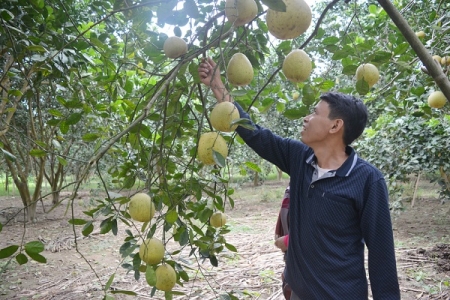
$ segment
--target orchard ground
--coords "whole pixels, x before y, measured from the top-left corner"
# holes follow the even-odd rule
[[[104,295],[102,289],[112,274],[116,273],[110,290],[128,290],[137,293],[136,297],[120,294],[107,294],[117,299],[164,299],[164,295],[158,292],[153,297],[143,275],[139,281],[134,280],[133,272],[128,273],[120,266],[123,262],[118,250],[124,242],[126,225],[120,223],[117,237],[110,233],[103,235],[97,233],[101,219],[95,222],[96,228],[89,238],[83,238],[77,226],[77,252],[75,245],[73,227],[67,222],[71,217],[70,206],[65,216],[67,201],[50,212],[50,200],[44,200],[44,206],[38,205],[38,220],[36,224],[24,226],[23,222],[16,222],[4,227],[0,235],[0,249],[12,244],[19,244],[22,239],[26,242],[39,239],[45,243],[47,249],[42,253],[47,259],[47,264],[30,261],[21,267],[13,260],[0,277],[0,299],[102,299]],[[173,299],[218,299],[226,292],[232,292],[238,299],[283,299],[280,287],[280,274],[283,268],[282,254],[273,246],[274,228],[287,180],[265,182],[263,186],[254,187],[248,184],[236,188],[234,209],[227,211],[230,233],[225,235],[227,242],[235,246],[239,252],[224,251],[219,257],[219,267],[212,267],[210,263],[189,256],[189,249],[174,257],[187,270],[191,281],[174,289],[186,294]],[[398,272],[403,299],[448,299],[450,295],[450,223],[449,216],[450,202],[443,203],[435,196],[429,196],[428,190],[437,190],[436,186],[423,181],[420,188],[425,192],[416,199],[414,207],[408,202],[404,203],[404,210],[393,216]],[[85,191],[74,202],[74,217],[88,219],[82,212],[90,206],[92,200],[100,197]],[[0,197],[0,209],[20,206],[20,200],[12,197]],[[168,250],[176,249],[176,244],[168,244]],[[4,266],[7,260],[1,260],[0,266]]]

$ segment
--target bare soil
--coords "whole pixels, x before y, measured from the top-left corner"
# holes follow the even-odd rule
[[[38,206],[38,220],[34,225],[16,221],[8,223],[0,234],[0,249],[10,245],[39,239],[47,246],[43,254],[47,260],[46,264],[31,261],[21,266],[14,261],[0,260],[0,269],[6,269],[0,276],[0,299],[102,299],[105,295],[103,289],[111,275],[115,275],[108,295],[117,299],[164,299],[164,295],[158,292],[151,296],[152,289],[147,284],[143,275],[138,281],[120,265],[125,262],[119,254],[119,248],[124,243],[126,224],[119,224],[118,234],[99,234],[98,230],[101,220],[96,220],[94,232],[87,238],[81,235],[79,226],[74,229],[68,222],[71,217],[89,219],[82,212],[90,207],[98,196],[89,192],[83,192],[73,202],[73,211],[67,200],[51,211],[51,200],[46,200]],[[191,281],[175,288],[183,294],[174,299],[220,299],[220,295],[229,292],[241,299],[283,299],[280,287],[280,275],[284,265],[281,252],[273,246],[274,228],[284,189],[288,181],[268,182],[261,186],[255,187],[248,185],[236,189],[234,209],[227,211],[230,233],[225,235],[227,242],[235,246],[239,252],[224,251],[219,257],[219,267],[212,267],[210,263],[189,255],[189,248],[171,258],[180,262],[188,273]],[[403,299],[450,299],[449,285],[450,281],[450,226],[449,213],[450,203],[441,204],[440,200],[432,198],[416,199],[414,207],[406,203],[403,211],[393,216],[394,231],[398,264],[398,272]],[[1,197],[0,202],[0,212],[6,208],[20,208],[21,202],[17,197]],[[134,291],[138,296],[111,293],[120,290]],[[177,249],[175,243],[167,246],[169,251]]]

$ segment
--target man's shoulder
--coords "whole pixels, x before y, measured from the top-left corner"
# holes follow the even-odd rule
[[[384,177],[382,173],[376,166],[364,159],[358,156],[357,162],[355,170],[358,173],[373,177],[374,181]]]

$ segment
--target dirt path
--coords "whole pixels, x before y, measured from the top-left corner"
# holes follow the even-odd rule
[[[80,233],[75,247],[73,227],[67,222],[71,215],[64,216],[66,203],[51,212],[44,215],[42,205],[38,209],[40,220],[31,227],[19,222],[4,227],[0,235],[0,248],[26,241],[41,239],[48,248],[42,253],[47,259],[47,265],[30,261],[20,267],[14,260],[0,278],[0,299],[103,299],[102,287],[115,272],[112,290],[130,290],[137,293],[137,297],[120,294],[113,295],[115,299],[164,299],[164,295],[157,293],[151,298],[151,290],[143,277],[138,281],[120,265],[130,261],[122,261],[118,248],[124,243],[126,225],[120,223],[118,236],[94,234],[84,239]],[[189,250],[184,250],[175,257],[187,271],[192,281],[176,289],[186,295],[173,297],[179,299],[219,299],[221,295],[230,292],[240,299],[282,299],[280,287],[280,273],[283,267],[282,255],[273,245],[273,231],[282,195],[287,182],[276,183],[259,187],[247,187],[237,190],[234,209],[227,212],[231,232],[225,235],[227,242],[235,246],[239,252],[225,251],[219,258],[219,266],[214,269],[208,261],[204,262],[189,255]],[[450,203],[442,205],[438,199],[418,199],[414,208],[409,207],[393,220],[399,275],[403,299],[448,299],[450,276],[449,220],[448,213]],[[87,218],[82,212],[90,205],[92,196],[86,193],[74,201],[76,217]],[[19,206],[19,200],[4,196],[0,201],[0,208]],[[45,210],[49,211],[50,205],[46,204]],[[0,266],[6,263],[2,260]]]

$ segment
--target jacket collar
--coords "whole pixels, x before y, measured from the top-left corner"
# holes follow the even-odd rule
[[[345,162],[336,170],[335,175],[343,177],[345,177],[349,176],[351,172],[354,168],[356,165],[358,158],[358,157],[355,151],[352,147],[348,146],[346,148],[346,153],[349,155]],[[315,169],[317,166],[317,159],[313,152],[306,160],[306,163],[312,165]]]

